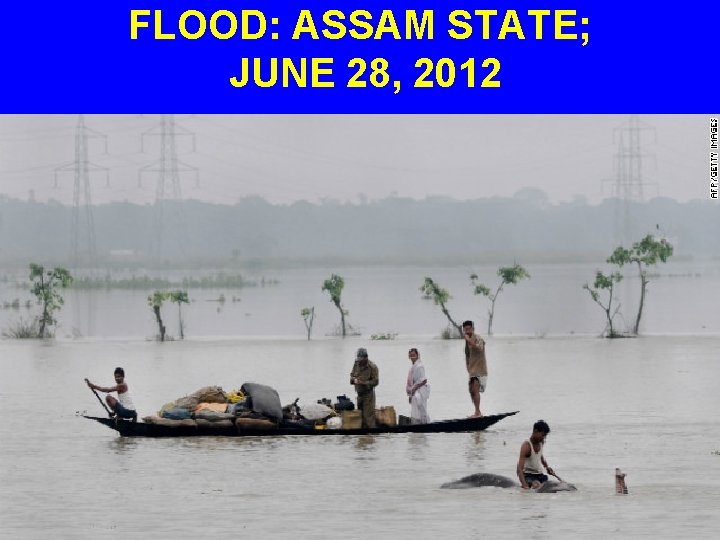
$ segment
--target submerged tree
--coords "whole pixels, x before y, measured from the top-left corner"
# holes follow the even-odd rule
[[[54,317],[54,312],[60,309],[64,303],[64,299],[60,293],[59,289],[63,289],[68,287],[72,283],[73,279],[68,270],[61,267],[57,267],[46,271],[43,266],[31,262],[30,267],[31,292],[37,298],[38,304],[42,305],[42,313],[38,320],[38,332],[37,337],[41,338],[50,337],[49,327],[55,325],[57,321]]]
[[[492,335],[492,327],[494,315],[495,304],[498,296],[506,284],[510,284],[515,285],[519,281],[523,279],[530,278],[530,275],[524,267],[516,263],[511,267],[500,267],[496,273],[502,280],[493,294],[488,287],[483,284],[478,282],[478,277],[475,273],[470,275],[471,284],[474,286],[474,294],[488,297],[491,303],[488,312],[488,335]]]
[[[161,308],[165,300],[169,299],[169,293],[166,291],[155,290],[153,294],[148,296],[148,304],[151,308],[155,316],[159,330],[159,338],[162,343],[165,340],[166,328],[162,320],[161,313]]]
[[[446,306],[451,297],[448,291],[442,288],[430,277],[425,277],[424,283],[419,290],[426,296],[431,298],[435,305],[439,305],[443,313],[447,318],[450,323],[458,332],[458,336],[462,336],[462,329],[460,325],[453,320]]]
[[[182,303],[189,304],[189,300],[187,291],[181,290],[176,290],[169,293],[169,297],[170,301],[178,304],[179,324],[179,328],[180,338],[184,340],[184,325],[182,317],[181,307]]]
[[[348,312],[341,306],[341,297],[344,286],[345,285],[344,280],[340,275],[332,274],[330,278],[324,281],[323,285],[321,290],[329,293],[331,300],[340,312],[341,320],[341,330],[343,339],[346,335],[346,327],[345,316]]]
[[[654,266],[660,262],[665,263],[669,257],[673,255],[673,246],[665,239],[656,240],[654,236],[649,234],[640,241],[633,244],[632,249],[627,249],[621,246],[616,248],[612,255],[607,260],[608,263],[615,264],[621,267],[626,264],[637,264],[641,285],[640,298],[638,310],[633,330],[636,336],[639,332],[639,328],[645,300],[647,285],[649,281],[647,275],[647,267],[652,265]]]
[[[620,282],[623,278],[621,274],[617,272],[607,275],[598,270],[592,287],[586,283],[583,285],[583,289],[587,290],[593,300],[602,308],[606,315],[607,321],[607,337],[612,338],[621,336],[615,330],[613,326],[613,320],[620,308],[619,302],[613,310],[613,297],[615,284]],[[608,297],[607,304],[603,304],[599,294],[603,290],[608,291]]]
[[[311,336],[312,328],[314,320],[314,307],[308,308],[306,307],[301,310],[301,315],[303,318],[306,327],[307,333],[307,339],[310,340]]]

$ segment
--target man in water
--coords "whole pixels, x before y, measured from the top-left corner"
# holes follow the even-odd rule
[[[469,377],[469,391],[471,399],[475,408],[474,413],[471,417],[481,417],[480,404],[480,394],[485,391],[487,383],[487,366],[485,352],[485,344],[484,340],[474,333],[474,323],[469,320],[465,320],[462,326],[465,343],[465,353],[466,365]]]
[[[123,367],[117,367],[114,372],[114,376],[116,385],[111,387],[103,387],[96,385],[85,379],[87,384],[91,389],[107,393],[106,401],[116,418],[121,418],[137,420],[137,414],[135,407],[128,391],[128,386],[124,379],[125,375]],[[117,392],[118,399],[108,394],[112,392]]]
[[[379,374],[377,366],[369,360],[368,354],[366,348],[358,348],[356,355],[356,359],[350,377],[350,384],[354,384],[357,394],[357,407],[362,413],[362,428],[373,428],[376,426],[375,417],[375,388],[379,383]]]
[[[545,440],[550,430],[549,425],[543,420],[539,420],[534,424],[532,434],[530,438],[522,443],[517,464],[517,475],[523,489],[538,489],[548,480],[548,476],[543,473],[543,468],[551,475],[555,476],[554,470],[548,465],[543,454]]]

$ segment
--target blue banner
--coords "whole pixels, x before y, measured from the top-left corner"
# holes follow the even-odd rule
[[[4,88],[1,113],[619,113],[708,113],[717,109],[718,58],[717,47],[719,2],[695,1],[674,5],[643,1],[518,0],[514,1],[306,0],[146,0],[100,1],[79,0],[60,3],[16,3],[5,6],[2,39]]]

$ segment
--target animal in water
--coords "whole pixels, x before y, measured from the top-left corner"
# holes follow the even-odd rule
[[[442,484],[440,487],[446,489],[463,489],[479,487],[500,487],[505,488],[518,486],[519,484],[510,478],[500,475],[485,473],[479,473],[467,476],[455,481]]]
[[[539,487],[538,489],[534,490],[538,493],[554,493],[568,491],[577,491],[577,488],[573,484],[563,481],[557,481],[548,480]]]
[[[520,486],[518,482],[508,477],[500,475],[488,473],[479,473],[467,476],[455,481],[444,483],[440,487],[444,489],[462,489],[482,487],[519,488]],[[563,491],[576,491],[576,487],[572,484],[563,481],[559,482],[548,480],[539,488],[533,491],[540,493],[555,493]]]

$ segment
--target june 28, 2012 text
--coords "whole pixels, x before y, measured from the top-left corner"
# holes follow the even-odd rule
[[[191,9],[174,18],[164,15],[161,10],[131,10],[130,39],[139,39],[143,36],[156,40],[238,39],[242,40],[281,39],[281,32],[289,41],[356,40],[431,41],[437,39],[438,28],[442,23],[445,37],[454,40],[578,40],[585,46],[590,39],[587,31],[576,33],[576,26],[588,26],[588,18],[579,18],[575,10],[529,9],[525,11],[485,9],[468,10],[456,9],[449,11],[445,18],[437,17],[434,10],[382,10],[378,13],[357,9],[347,12],[335,9],[318,12],[302,8],[293,19],[291,32],[283,33],[279,17],[272,17],[260,10],[219,10],[209,13]],[[407,73],[409,67],[387,56],[368,55],[339,60],[333,56],[311,57],[272,56],[243,57],[235,67],[228,83],[237,88],[252,86],[263,88],[279,87],[332,88],[340,84],[350,88],[388,88],[397,94],[401,88],[401,79],[393,77],[392,59],[396,64],[396,72]],[[413,88],[448,88],[459,85],[469,88],[499,88],[501,62],[493,53],[484,58],[452,58],[443,53],[434,58],[429,55],[415,58]],[[335,66],[342,65],[342,74],[336,77]]]

